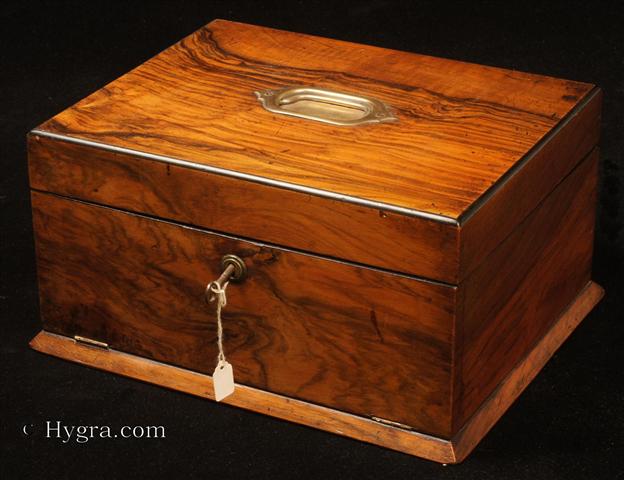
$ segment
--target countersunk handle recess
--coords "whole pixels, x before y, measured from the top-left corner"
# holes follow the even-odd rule
[[[270,112],[342,126],[351,126],[398,121],[391,108],[379,100],[369,97],[339,92],[311,86],[293,86],[276,90],[263,90],[254,92],[262,106]]]

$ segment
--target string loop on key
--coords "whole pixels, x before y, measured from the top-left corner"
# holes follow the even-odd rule
[[[223,257],[221,263],[224,270],[218,278],[207,285],[203,296],[208,304],[216,301],[218,360],[212,377],[215,400],[220,401],[232,394],[235,388],[232,365],[226,361],[223,345],[222,309],[227,305],[227,301],[226,290],[230,282],[239,282],[244,280],[247,274],[247,269],[243,260],[237,256],[232,254],[228,254]]]
[[[224,362],[225,358],[223,346],[223,331],[221,313],[222,309],[227,305],[226,289],[229,283],[226,281],[222,287],[218,280],[209,283],[206,289],[206,293],[208,302],[212,302],[217,298],[217,306],[216,310],[217,322],[217,340],[219,352],[218,357],[218,362]]]

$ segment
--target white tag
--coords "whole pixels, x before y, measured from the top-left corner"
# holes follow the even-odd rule
[[[222,400],[234,392],[235,386],[233,376],[233,369],[231,364],[224,360],[219,362],[212,376],[214,392],[216,401],[220,401]]]

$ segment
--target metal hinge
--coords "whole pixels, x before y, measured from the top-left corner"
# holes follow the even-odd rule
[[[99,341],[85,337],[77,335],[74,335],[74,340],[78,343],[84,344],[90,346],[99,348],[103,349],[107,349],[110,347],[107,343]]]
[[[374,421],[385,425],[403,429],[406,430],[412,430],[414,429],[410,426],[397,422],[381,418],[374,416],[369,417]]]

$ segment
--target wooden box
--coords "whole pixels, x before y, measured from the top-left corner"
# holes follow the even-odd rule
[[[30,343],[34,349],[70,360],[212,399],[212,376],[217,360],[216,306],[205,302],[206,285],[221,275],[224,255],[236,255],[247,265],[247,279],[227,286],[228,303],[222,311],[225,355],[234,368],[237,389],[223,402],[445,463],[462,461],[600,298],[603,290],[590,280],[596,196],[601,92],[592,85],[217,20],[33,130],[28,137],[30,178],[43,329]]]

